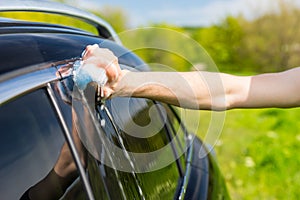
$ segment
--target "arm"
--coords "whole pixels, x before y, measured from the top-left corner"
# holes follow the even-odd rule
[[[236,94],[243,98],[241,102],[234,102],[233,107],[250,108],[275,107],[281,108],[296,107],[300,105],[300,78],[300,66],[289,70],[277,73],[271,73],[258,75],[249,77],[249,83],[245,84],[245,89]]]
[[[117,96],[124,96],[143,97],[155,100],[186,108],[195,109],[203,109],[224,110],[227,106],[227,102],[225,99],[225,92],[223,86],[222,81],[226,76],[225,74],[221,74],[206,72],[183,72],[179,73],[175,72],[124,72],[119,80],[120,80],[113,89],[112,97]]]
[[[105,69],[109,78],[109,82],[106,87],[105,92],[107,97],[122,96],[144,97],[187,108],[196,109],[223,110],[235,108],[283,107],[291,107],[300,105],[300,93],[296,90],[300,88],[300,80],[296,77],[300,77],[300,68],[296,68],[291,70],[279,73],[264,74],[255,76],[236,76],[222,73],[202,72],[130,72],[120,69],[117,63],[117,58],[108,50],[92,46],[87,47],[86,62],[95,64]]]

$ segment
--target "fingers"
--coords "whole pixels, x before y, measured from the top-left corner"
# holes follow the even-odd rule
[[[96,44],[92,45],[88,45],[83,56],[83,60],[88,60],[91,62],[92,62],[98,66],[105,69],[113,65],[115,65],[111,67],[118,67],[118,59],[110,50],[105,48],[101,48]],[[94,58],[91,60],[89,59]]]
[[[91,56],[93,56],[93,52],[98,48],[100,47],[96,44],[93,45],[87,45],[86,49],[85,50],[83,55],[82,56],[83,59],[85,59]]]
[[[113,90],[109,87],[105,87],[103,88],[103,92],[104,96],[103,99],[109,99],[111,96],[113,92]]]
[[[96,66],[105,70],[107,78],[108,78],[107,86],[111,86],[117,84],[118,81],[120,77],[121,71],[121,69],[118,63],[118,59],[113,53],[113,52],[108,49],[104,48],[100,48],[99,45],[95,44],[93,45],[88,45],[82,58],[83,58],[83,67],[88,65],[91,64]],[[107,88],[107,92],[106,97],[110,96],[113,92],[111,88]]]

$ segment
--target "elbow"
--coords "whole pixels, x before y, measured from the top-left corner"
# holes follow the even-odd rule
[[[240,77],[230,75],[226,74],[221,74],[222,82],[222,86],[220,87],[214,86],[213,90],[211,90],[211,110],[222,111],[228,110],[239,107],[239,105],[243,100],[245,88],[244,89],[245,84],[241,84],[242,82],[240,78]]]
[[[189,105],[193,105],[194,106],[189,106],[189,108],[203,110],[222,111],[224,111],[232,108],[234,103],[233,104],[233,99],[231,94],[227,94],[226,92],[223,92],[217,95],[206,95],[211,97],[206,97],[204,98],[200,96],[196,101],[192,101]]]
[[[223,95],[221,96],[216,98],[212,100],[211,109],[211,110],[218,111],[223,111],[227,110],[231,108],[231,105],[228,97],[226,96],[228,95]]]
[[[205,110],[220,111],[224,111],[230,109],[232,105],[230,99],[227,95],[223,94],[222,95],[214,96],[210,98],[206,99],[201,99],[201,98],[197,100],[197,103],[194,103],[196,105],[197,104],[197,108],[192,108],[195,109]]]
[[[238,99],[240,99],[235,91],[225,88],[224,89],[224,90],[217,95],[212,97],[211,100],[210,107],[211,105],[211,110],[220,111],[231,110],[229,109],[235,108],[237,104],[240,100]]]
[[[238,98],[232,95],[227,95],[226,97],[225,110],[228,110],[233,109],[238,107],[237,104],[238,100],[237,100]]]
[[[251,81],[251,77],[247,76],[242,77],[234,76],[230,76],[229,79],[230,79],[225,86],[225,102],[224,107],[225,105],[226,110],[228,110],[236,108],[244,108],[248,107],[249,96]]]
[[[248,103],[248,89],[246,88],[239,87],[239,88],[235,90],[231,90],[227,91],[225,97],[226,101],[225,106],[226,106],[226,110],[228,110],[236,108],[245,108],[249,106]]]

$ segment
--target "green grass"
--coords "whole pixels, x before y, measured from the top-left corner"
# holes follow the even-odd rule
[[[298,155],[300,150],[300,108],[294,109],[269,109],[235,110],[227,111],[226,116],[225,123],[215,149],[220,169],[224,176],[232,199],[298,199],[300,195],[300,156]],[[206,110],[201,116],[210,115]]]

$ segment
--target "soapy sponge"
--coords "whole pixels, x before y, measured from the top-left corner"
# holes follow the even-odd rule
[[[78,61],[75,62],[73,66],[73,79],[75,83],[80,90],[84,90],[89,83],[92,82],[96,82],[99,86],[103,87],[106,83],[108,79],[107,78],[105,70],[92,64],[87,64],[83,66],[83,61],[78,60]]]

